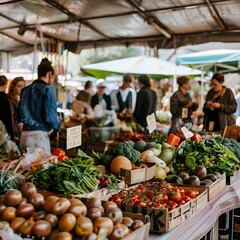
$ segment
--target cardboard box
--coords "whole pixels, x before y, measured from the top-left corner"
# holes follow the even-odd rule
[[[156,164],[154,163],[144,163],[148,165],[148,168],[140,168],[131,170],[121,169],[120,174],[121,179],[125,181],[125,183],[130,185],[139,183],[152,179],[154,176],[155,178],[156,168]]]
[[[161,209],[150,207],[145,207],[130,205],[120,204],[118,205],[123,212],[140,213],[144,215],[149,215],[151,224],[150,227],[150,232],[161,233],[167,232],[176,227],[185,221],[198,211],[202,209],[206,205],[208,201],[208,193],[206,188],[202,187],[198,187],[199,195],[197,198],[191,200],[185,204],[174,209],[170,211],[167,209]],[[191,186],[192,187],[183,187],[185,191],[195,188]],[[106,200],[112,195],[105,196],[105,200]]]

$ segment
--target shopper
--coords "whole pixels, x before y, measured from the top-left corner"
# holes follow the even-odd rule
[[[141,90],[137,93],[136,108],[135,106],[134,117],[136,118],[136,122],[143,126],[145,129],[147,125],[146,117],[149,115],[156,112],[157,98],[156,92],[150,88],[150,78],[147,74],[143,74],[138,77],[138,85],[140,89]]]
[[[177,84],[179,85],[179,89],[174,93],[170,99],[170,111],[172,115],[172,120],[171,127],[169,131],[169,133],[177,133],[180,128],[185,125],[189,127],[192,125],[192,119],[191,119],[193,111],[197,110],[198,106],[198,104],[192,101],[192,99],[188,91],[190,90],[190,79],[186,76],[182,76],[177,78]]]
[[[0,78],[0,116],[0,120],[2,121],[6,128],[7,132],[12,140],[14,140],[13,127],[14,129],[13,122],[13,117],[10,103],[6,93],[5,93],[7,85],[8,80],[5,75],[1,75]]]
[[[14,138],[15,142],[19,142],[22,129],[22,122],[21,124],[18,120],[18,105],[20,98],[21,92],[25,85],[25,82],[23,77],[15,77],[11,82],[9,86],[8,95],[9,100],[11,104],[12,114],[13,112],[14,128]]]
[[[76,97],[76,101],[77,100],[85,102],[89,100],[90,100],[91,103],[92,91],[93,85],[91,81],[87,81],[85,84],[84,90],[80,90],[77,95]]]
[[[110,96],[105,94],[105,92],[106,86],[104,80],[97,85],[97,90],[96,94],[92,96],[91,102],[91,106],[93,110],[97,104],[101,106],[103,110],[111,110],[111,103]]]
[[[89,93],[90,95],[91,96],[92,96],[93,90],[93,83],[91,81],[87,81],[85,84],[84,89],[85,87],[85,92]]]
[[[226,126],[235,125],[236,120],[234,114],[237,108],[237,104],[232,90],[224,86],[223,87],[224,81],[224,75],[221,73],[215,73],[211,80],[211,88],[208,92],[206,98],[206,102],[205,102],[203,110],[205,114],[204,121],[204,129],[208,131],[223,131]]]
[[[38,79],[34,81],[31,85],[23,89],[20,100],[19,105],[19,110],[22,122],[23,122],[23,130],[20,141],[20,146],[22,150],[26,150],[27,147],[42,148],[46,153],[50,153],[50,145],[49,136],[48,132],[53,129],[57,131],[59,130],[59,123],[57,114],[56,95],[55,89],[51,85],[54,80],[54,72],[53,68],[50,63],[47,59],[43,59],[38,68]]]
[[[133,84],[134,78],[132,74],[127,74],[123,76],[123,82],[121,86],[117,89],[113,90],[110,95],[111,99],[111,108],[117,112],[122,113],[120,112],[126,111],[132,113],[134,112],[136,101],[136,94],[135,90],[132,89],[131,86]]]

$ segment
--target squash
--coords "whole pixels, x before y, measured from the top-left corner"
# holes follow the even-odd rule
[[[162,160],[159,158],[155,156],[149,156],[149,155],[145,158],[144,162],[147,163],[151,163],[149,162],[154,163],[158,164],[156,165],[163,167],[161,168],[165,168],[166,167],[166,163]]]
[[[120,169],[125,169],[130,170],[132,169],[132,165],[131,161],[127,158],[123,156],[117,156],[119,157],[115,157],[112,161],[110,167],[111,172],[116,175],[119,175],[120,171]]]
[[[143,152],[142,152],[140,156],[143,161],[145,160],[147,156],[153,156],[154,155],[153,151],[147,150]]]

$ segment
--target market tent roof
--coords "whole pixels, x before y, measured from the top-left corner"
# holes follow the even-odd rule
[[[240,69],[240,50],[218,49],[220,50],[212,50],[193,53],[181,55],[182,56],[177,57],[177,63],[179,64],[196,65],[196,64],[200,66],[201,64],[202,66],[206,65],[210,67],[214,65],[221,68],[227,68],[225,69],[236,71]]]
[[[240,5],[239,0],[180,0],[176,1],[168,0],[163,1],[155,0],[110,0],[112,1],[104,0],[40,0],[0,0],[0,38],[1,42],[0,47],[0,51],[13,51],[20,54],[27,50],[32,50],[35,43],[46,42],[54,44],[57,40],[64,43],[66,48],[74,52],[79,52],[84,47],[96,47],[106,45],[112,45],[121,44],[128,45],[132,43],[140,43],[147,42],[150,47],[167,48],[179,47],[184,45],[201,43],[209,41],[238,42],[240,35]],[[57,52],[56,46],[50,44],[44,48],[51,48],[50,51]]]
[[[157,58],[144,56],[138,57],[133,57],[104,62],[86,65],[81,68],[83,72],[98,78],[104,78],[114,73],[119,74],[123,74],[130,73],[135,75],[144,74],[148,74],[154,77],[164,77],[176,75],[200,75],[201,71],[184,66],[178,66],[174,63]]]

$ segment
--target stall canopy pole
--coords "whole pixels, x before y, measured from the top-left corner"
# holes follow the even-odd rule
[[[176,81],[177,76],[176,78],[177,72],[177,64],[175,67],[173,78],[173,91],[174,93],[177,89],[177,79]],[[177,56],[177,50],[176,43],[176,39],[175,36],[173,40],[174,42],[174,48],[175,56]]]
[[[201,106],[203,109],[204,101],[204,76],[203,67],[201,67],[201,93],[200,98],[201,96],[200,101]]]

